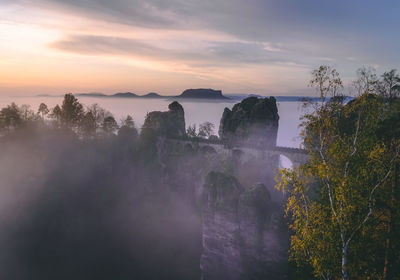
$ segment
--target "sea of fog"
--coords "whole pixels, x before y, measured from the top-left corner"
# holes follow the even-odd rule
[[[144,122],[145,117],[148,112],[155,111],[164,111],[168,110],[168,105],[174,99],[150,99],[128,98],[109,98],[87,97],[78,97],[79,101],[86,106],[96,103],[112,113],[118,122],[128,114],[132,116],[138,128],[140,128]],[[277,141],[279,146],[294,147],[298,148],[301,142],[299,125],[300,123],[300,117],[304,112],[301,102],[278,102],[278,112],[280,117],[278,135]],[[209,121],[215,125],[214,133],[218,134],[219,123],[225,107],[232,108],[235,103],[240,101],[230,102],[200,101],[184,100],[180,99],[179,101],[184,108],[185,114],[186,126],[194,124],[198,125],[204,122]],[[17,105],[28,104],[32,109],[36,111],[40,103],[45,103],[50,109],[57,104],[61,104],[63,97],[48,96],[32,97],[14,97],[0,96],[0,109],[14,101]]]

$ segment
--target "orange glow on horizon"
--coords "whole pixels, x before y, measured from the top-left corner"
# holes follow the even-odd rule
[[[228,62],[201,61],[201,57],[214,56],[208,49],[214,42],[225,43],[247,43],[242,40],[220,32],[205,30],[167,29],[163,30],[151,29],[107,22],[54,12],[34,11],[26,17],[32,17],[19,22],[8,20],[0,21],[0,94],[33,94],[41,93],[45,94],[70,92],[99,92],[110,93],[118,91],[129,91],[145,93],[152,91],[168,94],[175,94],[187,88],[203,87],[221,89],[225,92],[233,92],[250,91],[256,93],[263,93],[263,91],[280,91],[281,79],[279,72],[285,65],[277,65],[237,64]],[[102,52],[90,51],[78,52],[63,50],[55,47],[55,43],[69,38],[71,36],[106,36],[110,38],[120,38],[142,42],[154,49],[156,53],[138,53],[127,50],[121,53],[106,50]],[[287,72],[302,77],[302,67],[290,67]],[[269,46],[266,42],[262,47]]]

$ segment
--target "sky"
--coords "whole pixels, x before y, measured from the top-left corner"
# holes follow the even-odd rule
[[[376,68],[378,74],[394,68],[400,69],[400,18],[400,0],[340,0],[332,1],[310,0],[94,0],[0,0],[0,95],[25,95],[94,92],[110,93],[131,91],[140,94],[155,92],[168,95],[177,94],[188,88],[209,88],[220,89],[225,93],[251,93],[265,95],[309,95],[314,94],[308,86],[311,71],[321,65],[331,65],[339,71],[343,80],[348,82],[355,78],[356,70],[362,66],[370,66]]]

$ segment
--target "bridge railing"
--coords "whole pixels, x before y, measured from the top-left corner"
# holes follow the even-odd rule
[[[180,137],[168,137],[168,139],[170,139],[178,141],[187,141],[197,143],[212,144],[223,145],[233,149],[248,148],[260,150],[272,150],[280,152],[291,153],[299,153],[308,154],[307,150],[299,148],[289,147],[284,146],[266,147],[259,147],[255,145],[247,144],[243,143],[242,142],[240,146],[232,145],[231,145],[225,141],[218,139],[207,139],[199,137],[195,137],[184,136]]]

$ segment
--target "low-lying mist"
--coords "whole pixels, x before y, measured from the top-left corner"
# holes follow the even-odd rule
[[[221,144],[217,136],[212,135],[212,125],[208,131],[200,125],[198,134],[195,128],[191,135],[186,133],[183,107],[177,102],[171,103],[167,112],[152,112],[139,133],[130,115],[118,125],[111,113],[96,105],[84,108],[74,96],[66,94],[62,105],[50,109],[44,104],[40,105],[37,114],[27,106],[10,105],[0,110],[0,247],[0,278],[9,279],[159,279],[201,279],[200,258],[202,254],[202,187],[207,174],[211,171],[219,171],[235,176],[242,185],[249,188],[258,182],[265,183],[273,199],[269,209],[281,217],[282,194],[273,189],[274,172],[278,168],[279,158],[252,157],[244,159],[243,151],[217,153],[213,147],[199,148],[198,141]],[[178,152],[161,133],[181,135],[184,143],[194,144]],[[266,132],[262,130],[252,135],[258,139],[265,136]],[[202,139],[204,133],[210,140]],[[277,138],[270,137],[273,143]]]
[[[137,152],[121,144],[118,137],[103,138],[91,141],[82,141],[70,133],[39,128],[20,131],[1,139],[0,174],[0,243],[2,249],[0,253],[0,277],[6,279],[199,279],[200,233],[200,217],[196,206],[179,197],[179,192],[165,192],[170,187],[163,180],[161,170]]]

